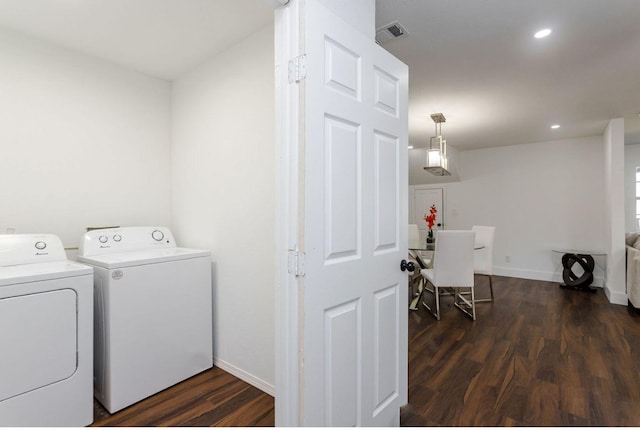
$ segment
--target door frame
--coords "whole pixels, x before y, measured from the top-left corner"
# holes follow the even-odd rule
[[[300,300],[299,292],[305,279],[289,273],[289,252],[300,250],[301,246],[299,235],[304,218],[304,209],[301,194],[304,186],[301,169],[304,165],[304,139],[303,114],[299,109],[303,95],[299,85],[289,83],[288,72],[289,60],[304,53],[304,46],[300,36],[303,32],[303,6],[300,1],[292,0],[285,5],[276,9],[274,25],[275,35],[274,45],[275,69],[275,107],[276,221],[276,258],[275,303],[275,426],[300,426],[300,399],[301,393],[299,372],[301,320],[298,315]]]

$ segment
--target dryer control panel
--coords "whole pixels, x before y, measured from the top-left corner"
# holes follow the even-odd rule
[[[145,227],[124,227],[93,230],[86,233],[80,242],[79,256],[89,257],[90,256],[141,250],[147,250],[161,248],[176,248],[174,237],[168,227],[150,226]]]
[[[11,234],[9,235],[0,235],[0,267],[26,264],[67,261],[67,259],[63,244],[58,236],[50,234]]]

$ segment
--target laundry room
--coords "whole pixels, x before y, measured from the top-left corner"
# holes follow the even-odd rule
[[[191,10],[177,1],[140,0],[132,4],[102,0],[95,2],[61,2],[53,0],[1,0],[0,5],[0,169],[0,234],[54,234],[61,239],[68,258],[75,261],[81,239],[89,227],[114,226],[167,226],[179,246],[210,251],[212,263],[213,351],[214,365],[274,396],[275,221],[276,198],[273,6],[263,0],[236,0],[229,2],[190,1]]]

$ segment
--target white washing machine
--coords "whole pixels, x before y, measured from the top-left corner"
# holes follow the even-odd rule
[[[210,251],[177,248],[171,231],[164,227],[126,227],[88,231],[81,241],[78,260],[94,267],[95,304],[94,361],[95,396],[109,412],[113,413],[213,366],[211,264]]]
[[[60,239],[54,235],[0,235],[0,426],[29,426],[34,427],[55,426],[74,427],[90,425],[93,421],[93,283],[92,268],[75,262],[68,261]]]

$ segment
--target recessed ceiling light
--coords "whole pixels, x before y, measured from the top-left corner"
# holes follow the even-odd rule
[[[560,127],[560,125],[559,124],[555,124],[551,126],[551,129],[559,129]]]
[[[411,145],[410,146],[409,144],[408,149],[412,149],[415,147]]]
[[[541,30],[540,30],[534,34],[534,37],[540,39],[538,38],[542,38],[546,37],[551,34],[552,30],[550,29],[543,29]]]

